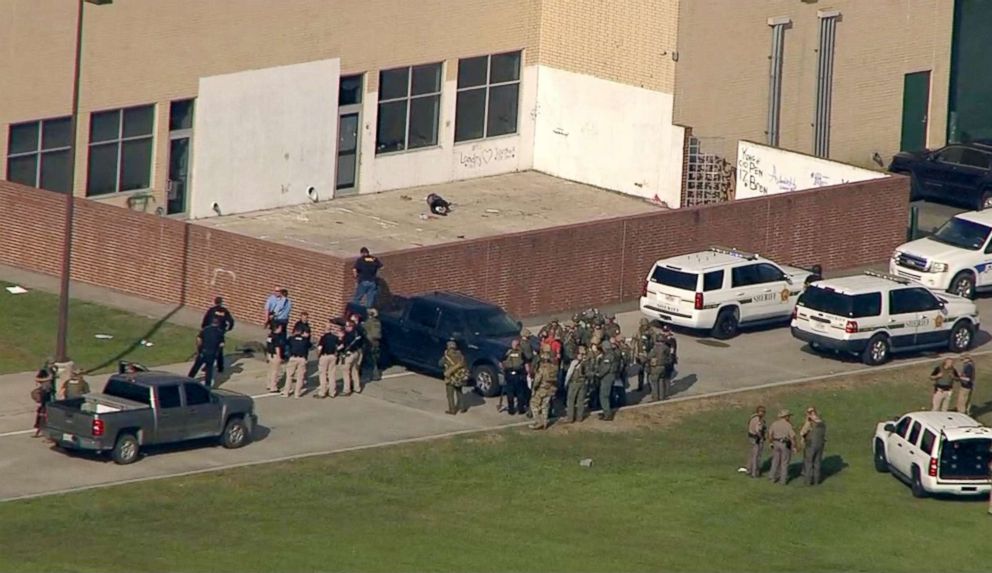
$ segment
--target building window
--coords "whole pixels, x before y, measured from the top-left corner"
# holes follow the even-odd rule
[[[166,213],[171,215],[185,212],[189,189],[190,164],[195,105],[195,99],[176,100],[170,103],[169,128],[169,162]]]
[[[834,62],[834,52],[836,32],[836,26],[840,13],[836,11],[819,10],[818,15],[820,24],[819,29],[819,42],[814,125],[814,140],[813,155],[825,158],[829,157],[830,126],[832,99],[832,85]]]
[[[768,145],[777,147],[779,143],[780,125],[780,115],[785,31],[791,24],[791,20],[786,17],[768,19],[768,24],[772,30],[772,47],[770,59],[769,92],[767,124],[766,132]]]
[[[71,185],[71,176],[70,169],[72,148],[71,135],[71,117],[56,118],[15,124],[9,126],[7,165],[7,180],[59,192],[68,192]]]
[[[376,149],[376,154],[428,147],[437,145],[440,104],[442,63],[429,64],[381,71],[379,78],[379,98]]]
[[[146,189],[150,187],[153,144],[154,118],[155,105],[135,107],[101,112],[91,114],[90,128],[87,195],[92,196]]]
[[[459,60],[455,129],[455,141],[459,142],[516,133],[518,120],[521,51],[469,58]]]

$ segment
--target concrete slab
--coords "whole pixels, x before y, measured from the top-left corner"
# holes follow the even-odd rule
[[[361,246],[367,246],[373,253],[384,252],[570,224],[647,212],[663,208],[648,201],[552,177],[535,171],[511,174],[339,199],[314,204],[199,220],[197,224],[293,246],[345,257],[356,256]],[[453,204],[452,213],[446,217],[430,215],[425,198],[430,193],[437,193]]]

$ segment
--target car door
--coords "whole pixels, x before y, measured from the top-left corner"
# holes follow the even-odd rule
[[[153,443],[168,443],[182,440],[185,432],[185,417],[179,384],[168,384],[155,387],[156,403],[157,425],[155,429],[155,434],[151,441]]]
[[[928,459],[925,459],[919,444],[922,430],[922,426],[921,422],[914,420],[905,439],[906,457],[906,466],[910,473],[906,474],[911,476],[911,469],[914,464],[922,468],[927,468]]]
[[[195,382],[185,382],[183,388],[185,401],[186,431],[185,439],[190,439],[219,436],[222,431],[223,420],[221,420],[222,407],[218,399],[204,386]]]
[[[755,307],[758,312],[757,318],[762,319],[787,318],[791,315],[792,305],[790,298],[790,283],[785,272],[775,265],[765,262],[757,265],[758,281],[761,290],[757,295],[761,302]]]
[[[979,206],[979,201],[986,190],[983,186],[988,179],[991,160],[990,155],[980,150],[966,147],[962,152],[962,156],[958,165],[952,170],[954,187],[958,196],[958,203],[973,205],[977,208],[985,208],[985,205]]]
[[[401,348],[399,358],[404,362],[436,369],[439,356],[431,362],[431,357],[436,354],[438,343],[436,332],[439,316],[439,309],[434,303],[424,300],[417,299],[412,302],[407,318],[401,326],[401,338],[400,342]]]
[[[932,299],[932,295],[925,289],[921,287],[907,287],[889,291],[889,317],[885,325],[890,334],[891,343],[894,348],[907,348],[917,345],[916,335],[923,318],[923,309],[927,307],[927,302],[924,295]]]
[[[931,154],[917,164],[915,171],[920,187],[921,195],[926,198],[954,198],[956,194],[952,184],[952,179],[954,175],[954,169],[962,159],[964,148],[960,146],[948,146]]]
[[[896,426],[895,431],[889,436],[886,454],[889,464],[893,470],[906,476],[909,476],[910,460],[909,447],[907,439],[912,425],[914,421],[909,414],[900,419]]]
[[[750,263],[735,267],[731,271],[731,288],[732,298],[738,302],[740,307],[740,322],[747,322],[759,318],[761,313],[760,305],[762,304],[761,296],[764,288],[760,283],[758,268],[758,263]]]
[[[916,304],[920,309],[919,313],[920,317],[916,330],[916,345],[939,345],[947,343],[948,331],[953,325],[948,323],[946,319],[948,315],[945,306],[933,293],[926,289],[914,289],[913,296],[917,299]]]

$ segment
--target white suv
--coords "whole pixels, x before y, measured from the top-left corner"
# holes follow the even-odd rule
[[[932,236],[903,244],[896,249],[890,261],[890,273],[919,282],[930,288],[943,290],[972,299],[977,290],[992,289],[992,210],[960,213],[943,224]]]
[[[945,347],[954,352],[963,352],[972,345],[979,325],[978,309],[973,301],[945,293],[938,295],[923,286],[903,278],[869,271],[864,274],[818,281],[808,286],[798,299],[792,323],[792,336],[809,343],[811,347],[859,355],[865,364],[876,365],[888,360],[891,353],[931,348]]]
[[[651,319],[688,328],[710,330],[715,338],[725,339],[735,336],[741,324],[787,321],[791,315],[795,303],[805,284],[818,277],[818,271],[809,270],[781,265],[752,253],[719,247],[713,247],[706,251],[688,254],[657,261],[645,280],[640,299],[640,309],[643,315]]]
[[[872,445],[876,471],[890,472],[911,485],[912,494],[918,498],[930,494],[978,495],[990,492],[989,466],[992,443],[992,429],[984,427],[974,419],[962,413],[925,411],[906,414],[896,421],[878,423]]]

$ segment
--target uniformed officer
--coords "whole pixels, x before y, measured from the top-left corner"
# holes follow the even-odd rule
[[[637,335],[632,338],[632,353],[637,370],[637,392],[643,391],[645,383],[647,379],[647,366],[648,354],[651,350],[654,344],[654,338],[652,334],[652,329],[647,318],[640,318]]]
[[[291,332],[295,332],[298,330],[302,333],[304,337],[310,339],[312,335],[311,326],[309,322],[309,315],[307,311],[301,312],[300,317],[296,323],[295,323]]]
[[[596,371],[599,390],[599,397],[601,409],[600,418],[606,421],[613,421],[615,413],[610,400],[612,392],[613,385],[617,377],[620,360],[609,341],[604,341],[601,345],[602,355],[599,361],[597,372]]]
[[[957,411],[968,415],[970,411],[971,399],[976,374],[974,362],[969,354],[962,355],[962,366],[959,378],[959,387],[957,399]]]
[[[211,387],[213,382],[214,370],[219,352],[224,344],[224,332],[220,325],[220,320],[216,317],[211,320],[211,324],[201,330],[197,337],[196,342],[197,351],[196,358],[188,374],[189,378],[194,378],[202,367],[205,371],[205,377],[204,382],[207,387]]]
[[[365,341],[362,331],[354,321],[348,320],[345,325],[342,348],[340,353],[343,357],[341,362],[344,368],[344,392],[346,396],[353,392],[360,394],[363,390],[360,369]]]
[[[266,353],[268,364],[268,391],[274,393],[279,391],[279,384],[282,374],[282,365],[286,358],[286,349],[287,339],[284,326],[280,323],[274,323],[273,328],[269,333],[266,339]]]
[[[948,411],[950,405],[954,381],[959,378],[958,373],[954,367],[954,360],[951,358],[945,358],[940,365],[934,368],[930,376],[934,386],[932,400],[932,411]]]
[[[535,352],[536,340],[530,330],[525,328],[521,332],[520,343],[525,359],[525,367],[527,374],[527,384],[524,385],[524,407],[527,408],[531,399],[530,383],[536,370],[537,358],[537,353]],[[533,417],[528,407],[525,413],[529,417]]]
[[[332,319],[329,319],[327,329],[319,340],[317,348],[318,354],[318,375],[319,385],[318,390],[314,394],[314,398],[336,397],[337,393],[337,355],[342,345],[339,328]]]
[[[206,327],[212,322],[213,318],[219,318],[222,330],[226,333],[233,330],[235,322],[233,316],[224,305],[223,297],[217,296],[214,300],[214,306],[210,307],[205,313],[201,322],[201,329]],[[218,354],[217,363],[217,369],[218,373],[224,372],[225,361],[223,351],[223,347],[221,347]]]
[[[469,378],[468,366],[464,356],[458,348],[455,340],[448,340],[446,350],[439,363],[443,371],[448,407],[447,414],[453,415],[461,411],[465,411],[461,403],[462,388]]]
[[[381,365],[381,351],[382,329],[381,322],[379,318],[379,311],[375,308],[368,309],[368,317],[364,324],[365,335],[367,340],[368,350],[368,362],[370,363],[372,370],[371,380],[376,381],[381,380],[380,363]]]
[[[621,335],[621,330],[620,326],[616,322],[616,314],[609,314],[606,318],[606,322],[604,326],[604,332],[607,337],[612,339]]]
[[[802,443],[804,455],[803,474],[808,485],[818,485],[821,481],[821,467],[826,438],[826,425],[814,407],[809,407],[806,411],[806,419],[800,431],[800,439]]]
[[[796,452],[796,435],[791,423],[791,412],[786,409],[779,411],[777,420],[771,424],[768,433],[772,449],[772,459],[770,479],[773,483],[787,484],[789,475],[789,466],[792,454]]]
[[[566,374],[566,412],[562,423],[568,423],[581,422],[585,417],[587,395],[588,391],[587,387],[590,362],[589,355],[584,346],[580,346],[576,353],[576,357],[570,365]]]
[[[627,402],[626,393],[628,382],[629,367],[633,362],[633,356],[631,348],[627,340],[619,335],[617,335],[611,338],[611,343],[619,359],[619,364],[617,370],[617,376],[614,382],[611,396],[614,407],[619,408],[626,406]]]
[[[533,429],[547,429],[549,422],[549,414],[550,402],[556,391],[558,368],[558,360],[550,344],[542,344],[539,356],[539,364],[535,373],[532,385],[533,390],[530,409],[533,414],[534,421],[529,428]]]
[[[647,378],[650,389],[652,402],[667,398],[667,380],[665,375],[667,371],[668,365],[671,361],[671,352],[670,348],[659,334],[650,351],[647,356]]]
[[[307,360],[311,346],[310,339],[301,328],[296,328],[288,340],[288,352],[289,356],[286,375],[286,381],[282,393],[283,398],[293,395],[297,398],[301,397],[305,385],[307,374]],[[295,387],[293,384],[295,379]]]
[[[669,324],[663,324],[661,328],[661,338],[669,347],[671,351],[671,364],[667,376],[670,382],[674,375],[675,369],[678,363],[677,340]]]
[[[90,386],[84,379],[82,369],[74,368],[70,377],[63,383],[63,393],[66,399],[78,398],[90,392]]]
[[[767,437],[767,426],[765,420],[766,408],[760,404],[747,422],[747,434],[750,447],[746,468],[748,475],[753,478],[760,477],[761,458],[764,444]]]
[[[521,346],[520,338],[515,338],[511,343],[511,348],[507,351],[501,364],[505,381],[504,388],[507,404],[507,411],[509,415],[524,414],[527,409],[525,400],[526,396],[527,375],[525,354]]]

